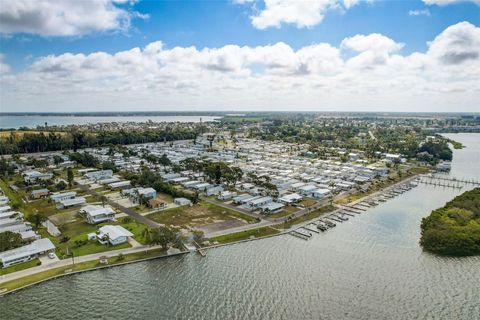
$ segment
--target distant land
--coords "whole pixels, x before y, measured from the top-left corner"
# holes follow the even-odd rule
[[[470,117],[480,117],[480,112],[401,112],[355,111],[283,111],[279,112],[275,111],[270,111],[240,112],[233,110],[227,111],[191,111],[187,112],[169,111],[131,111],[113,112],[109,111],[89,112],[0,112],[0,116],[72,116],[76,117],[95,116],[181,116],[203,115],[208,116],[237,116],[239,117],[251,115],[257,115],[255,116],[282,114],[310,115],[314,114],[330,116],[340,115],[347,116],[373,116],[397,116],[428,117],[435,115],[439,115],[447,117],[465,116]]]

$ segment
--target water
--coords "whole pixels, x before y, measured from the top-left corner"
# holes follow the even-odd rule
[[[21,116],[1,115],[0,113],[0,129],[10,128],[14,128],[16,129],[22,127],[36,128],[38,126],[44,126],[46,121],[49,125],[76,125],[111,122],[117,122],[121,123],[128,122],[146,122],[150,120],[154,122],[199,122],[201,117],[203,122],[209,122],[222,117],[206,116],[47,116],[35,115]]]
[[[422,252],[419,246],[419,225],[422,217],[463,191],[421,185],[416,188],[338,226],[333,230],[315,236],[308,242],[288,235],[210,250],[206,258],[191,254],[180,257],[162,259],[76,275],[48,282],[0,299],[1,319],[79,319],[113,319],[117,318],[142,319],[426,319],[480,319],[480,257],[446,258]],[[451,175],[461,178],[480,178],[480,172],[477,167],[480,162],[480,134],[458,134],[451,137],[466,144],[469,148],[455,151]]]

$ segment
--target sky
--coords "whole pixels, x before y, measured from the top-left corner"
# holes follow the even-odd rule
[[[0,112],[167,111],[357,111],[480,112],[480,0],[238,0],[212,1],[82,0],[1,0],[0,13]]]

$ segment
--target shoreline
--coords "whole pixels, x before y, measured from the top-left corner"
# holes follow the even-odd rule
[[[49,276],[43,279],[6,291],[0,291],[0,298],[4,296],[12,294],[16,292],[44,282],[71,275],[108,268],[140,262],[162,258],[167,258],[171,256],[177,256],[192,253],[197,253],[198,249],[194,251],[182,251],[177,253],[160,255],[128,261],[87,268],[81,270],[66,272],[68,269],[65,270],[63,274],[58,274],[53,276]],[[336,210],[324,213],[316,217],[309,220],[300,222],[275,234],[259,237],[244,239],[225,243],[215,244],[199,248],[202,250],[208,251],[209,250],[232,245],[275,237],[285,235],[294,230],[310,223],[314,220],[341,209],[337,208]],[[423,174],[414,174],[414,175],[407,177],[381,190],[376,191],[361,198],[346,204],[345,205],[355,204],[392,188],[403,183],[409,182],[422,175]],[[28,276],[6,281],[0,283],[0,290],[3,289],[1,285],[7,283],[29,277]],[[66,267],[62,267],[54,268],[35,273],[31,276],[41,273]],[[84,263],[95,261],[94,259],[81,262]],[[116,257],[119,255],[115,255],[111,257]],[[72,266],[73,265],[67,265],[67,267]],[[269,227],[275,227],[275,225]]]

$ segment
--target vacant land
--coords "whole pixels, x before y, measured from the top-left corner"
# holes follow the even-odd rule
[[[331,205],[327,205],[316,210],[308,213],[296,218],[290,219],[283,223],[275,226],[276,227],[284,229],[287,229],[297,224],[314,219],[322,215],[323,214],[333,211],[337,208]]]
[[[182,206],[157,212],[147,215],[148,218],[162,224],[178,226],[187,226],[196,227],[208,224],[235,219],[244,221],[247,223],[252,223],[256,222],[256,219],[247,215],[233,210],[221,207],[211,203],[201,202],[202,203],[192,206]]]
[[[217,242],[222,244],[234,242],[248,239],[252,237],[258,238],[273,235],[279,233],[279,231],[270,227],[263,227],[261,228],[253,229],[239,232],[210,238],[209,240],[214,243]]]

